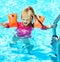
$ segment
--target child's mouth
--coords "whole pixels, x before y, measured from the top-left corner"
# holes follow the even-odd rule
[[[25,26],[29,24],[25,23],[24,23]]]
[[[26,24],[28,23],[23,23]]]

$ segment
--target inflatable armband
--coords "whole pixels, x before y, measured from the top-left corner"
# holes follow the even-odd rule
[[[17,25],[17,14],[10,14],[8,15],[9,23],[9,27],[16,27]]]
[[[36,28],[42,28],[42,24],[40,24],[44,22],[44,17],[42,16],[37,15],[38,20],[36,19],[34,23],[34,27],[36,27]],[[39,21],[41,22],[41,23],[39,23]],[[40,20],[38,21],[38,20]]]

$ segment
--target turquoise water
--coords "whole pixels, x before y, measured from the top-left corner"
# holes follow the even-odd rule
[[[26,54],[26,52],[25,54],[26,50],[25,48],[23,53],[22,50],[21,46],[24,45],[22,42],[18,42],[21,44],[18,44],[19,50],[18,50],[15,48],[11,48],[9,44],[12,40],[13,35],[15,34],[15,29],[17,28],[8,28],[10,29],[5,28],[2,26],[0,26],[0,62],[57,62],[56,58],[54,54],[54,50],[53,52],[52,47],[50,43],[51,43],[51,39],[53,34],[52,32],[52,28],[47,30],[43,30],[36,28],[35,27],[31,34],[32,36],[30,39],[31,44],[35,45],[34,46],[33,50],[32,51],[32,55]],[[47,25],[52,24],[55,19],[60,13],[60,0],[1,0],[0,3],[0,22],[7,22],[8,20],[8,14],[13,13],[17,13],[18,17],[18,21],[20,21],[20,16],[22,9],[26,8],[24,7],[32,6],[34,9],[36,14],[39,14],[45,17],[44,25]],[[60,32],[59,34],[60,29],[59,28],[60,24],[60,20],[58,23],[57,30],[57,34],[60,38]]]

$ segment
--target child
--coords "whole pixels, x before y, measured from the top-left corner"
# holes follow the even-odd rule
[[[21,22],[17,22],[16,28],[17,26],[17,32],[15,36],[14,34],[14,37],[12,39],[13,42],[9,45],[16,44],[17,41],[21,38],[22,38],[24,42],[23,42],[25,45],[27,49],[28,53],[30,53],[31,49],[32,51],[33,45],[32,46],[29,40],[30,36],[31,38],[31,32],[34,27],[36,27],[36,23],[32,24],[32,20],[35,19],[36,21],[34,22],[38,21],[40,25],[39,26],[41,25],[42,26],[38,28],[47,29],[53,27],[51,26],[48,27],[43,25],[41,21],[45,20],[43,19],[41,19],[41,16],[39,16],[35,15],[33,8],[29,6],[29,7],[23,10],[21,14],[21,19],[22,21]],[[13,27],[9,24],[11,23],[2,23],[3,26],[7,28]],[[14,15],[11,16],[14,17]],[[13,22],[12,24],[14,25]],[[40,18],[40,21],[39,19]],[[12,19],[12,21],[13,21],[13,20]],[[38,27],[38,26],[37,25],[37,27]]]

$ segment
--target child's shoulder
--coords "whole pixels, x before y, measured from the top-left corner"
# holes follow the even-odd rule
[[[18,25],[23,24],[22,22],[17,22]]]
[[[21,22],[17,22],[18,27],[22,27],[23,25],[23,23]]]

